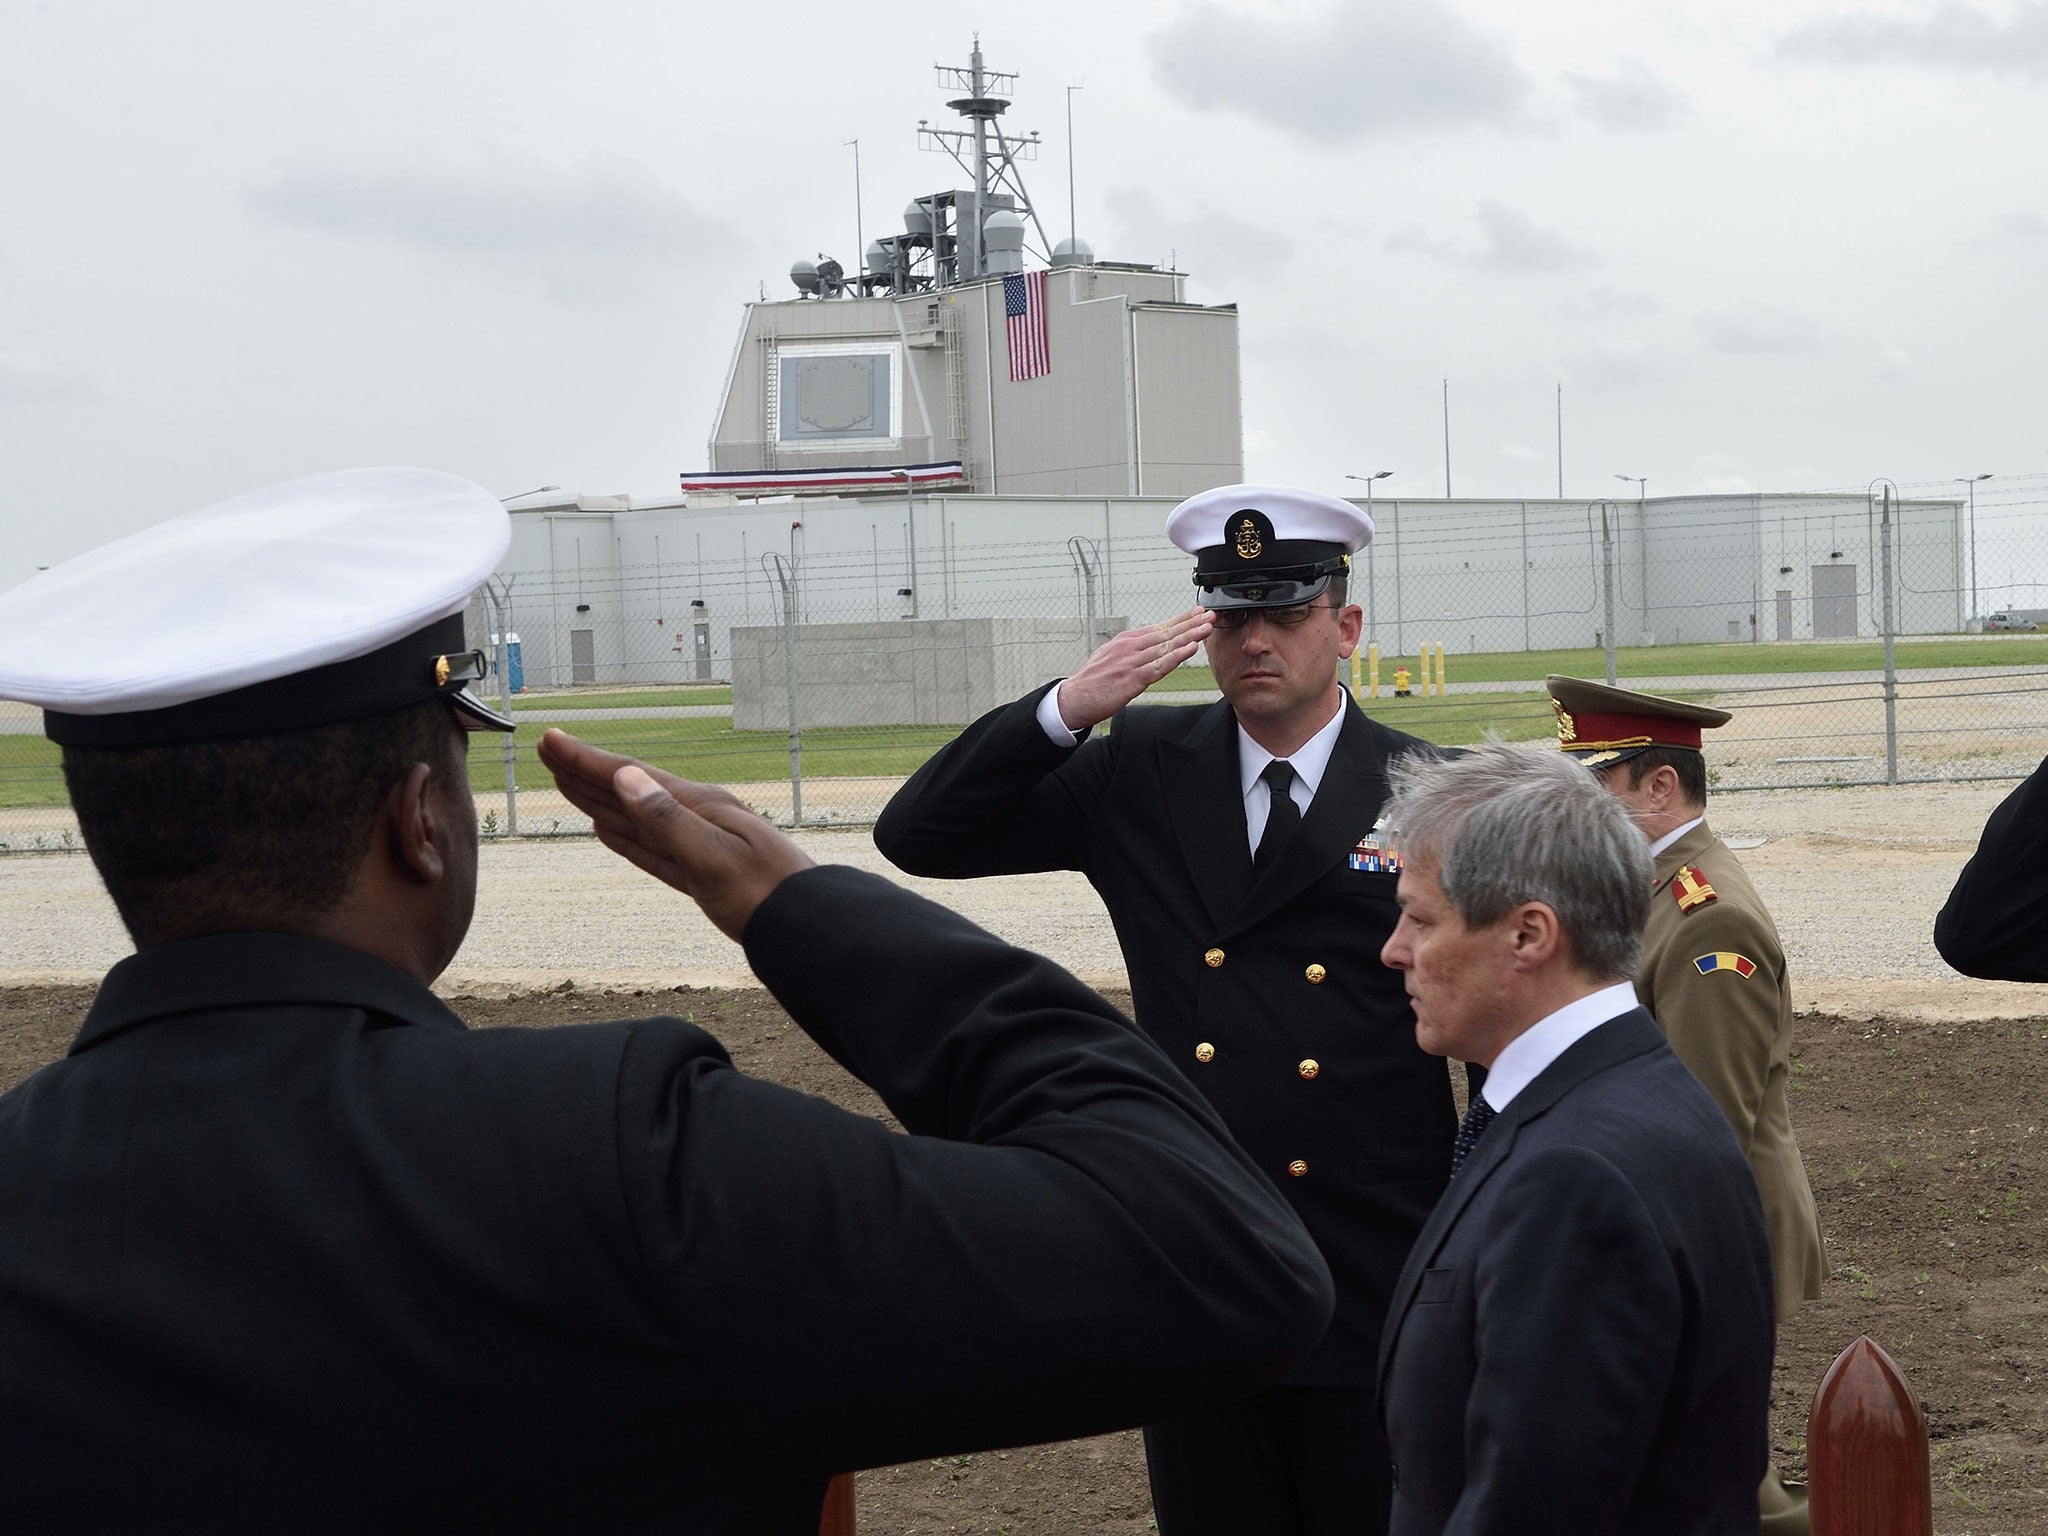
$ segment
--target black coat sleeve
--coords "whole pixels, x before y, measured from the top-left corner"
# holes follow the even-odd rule
[[[957,878],[1084,868],[1093,819],[1102,802],[1116,762],[1116,737],[1098,731],[1074,748],[1054,744],[1037,721],[1036,711],[1050,685],[982,717],[926,762],[892,798],[877,821],[874,837],[881,852],[906,873],[930,877]]]
[[[1942,958],[1958,972],[1986,979],[2048,982],[2048,762],[2044,762],[1989,818],[1974,856],[1967,862],[1935,922],[1934,943]]]
[[[633,1236],[689,1360],[689,1391],[708,1394],[746,1445],[780,1446],[821,1472],[1102,1432],[1253,1392],[1281,1376],[1321,1335],[1333,1307],[1328,1270],[1298,1220],[1162,1055],[1112,1008],[1064,971],[875,876],[826,867],[787,879],[753,917],[744,939],[751,964],[796,1021],[885,1100],[910,1135],[701,1059],[629,1050],[621,1072],[621,1144]]]
[[[1464,1440],[1469,1454],[1465,1489],[1446,1527],[1446,1536],[1514,1531],[1579,1536],[1620,1529],[1622,1509],[1615,1492],[1630,1488],[1649,1459],[1684,1333],[1684,1287],[1639,1196],[1607,1162],[1583,1148],[1558,1148],[1539,1153],[1509,1170],[1510,1183],[1493,1203],[1474,1281],[1476,1374],[1468,1394]]]

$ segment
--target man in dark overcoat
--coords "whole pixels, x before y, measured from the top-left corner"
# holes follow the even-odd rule
[[[1755,1179],[1720,1107],[1671,1049],[1631,986],[1651,894],[1649,847],[1621,802],[1561,753],[1490,743],[1455,761],[1400,764],[1391,816],[1402,854],[1401,919],[1384,955],[1404,975],[1423,1048],[1488,1068],[1460,1129],[1452,1179],[1401,1273],[1382,1349],[1379,1385],[1397,1471],[1391,1536],[1754,1536],[1759,1525],[1757,1490],[1766,1462],[1773,1337],[1772,1256]]]
[[[109,973],[70,1053],[0,1099],[0,1452],[11,1523],[33,1531],[620,1531],[814,1534],[828,1475],[861,1466],[1102,1431],[1276,1380],[1320,1335],[1330,1312],[1328,1273],[1296,1218],[1159,1051],[1073,977],[874,876],[820,867],[739,801],[549,733],[542,756],[609,846],[698,901],[799,1023],[878,1093],[911,1135],[738,1072],[712,1037],[675,1017],[539,1030],[470,1031],[430,990],[469,926],[479,857],[464,728],[512,728],[466,690],[483,658],[463,644],[462,607],[507,546],[504,509],[452,476],[384,469],[315,477],[166,523],[0,595],[0,694],[44,705],[87,845],[138,950]]]
[[[1152,1490],[1162,1536],[1372,1531],[1385,1519],[1389,1482],[1370,1386],[1391,1284],[1445,1181],[1457,1119],[1445,1066],[1419,1049],[1399,979],[1377,957],[1395,922],[1396,862],[1377,834],[1391,760],[1427,746],[1364,715],[1337,677],[1359,640],[1363,614],[1347,593],[1348,556],[1371,537],[1365,514],[1341,499],[1284,487],[1228,486],[1188,499],[1169,516],[1167,536],[1195,558],[1199,609],[1106,642],[1076,674],[984,716],[922,767],[889,804],[875,828],[878,847],[906,872],[950,878],[1063,869],[1083,871],[1106,905],[1124,955],[1139,1025],[1183,1068],[1314,1234],[1337,1283],[1337,1317],[1319,1346],[1278,1388],[1232,1406],[1177,1416],[1145,1431]],[[1206,707],[1131,702],[1190,656],[1203,644],[1223,700]]]

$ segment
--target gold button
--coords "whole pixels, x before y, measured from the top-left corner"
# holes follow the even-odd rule
[[[1319,1074],[1320,1068],[1319,1064],[1314,1058],[1302,1060],[1298,1065],[1298,1072],[1303,1079],[1312,1080]]]
[[[1309,984],[1320,984],[1325,980],[1327,972],[1324,966],[1318,963],[1309,965],[1306,969],[1305,976]]]
[[[1194,1054],[1198,1062],[1205,1063],[1209,1062],[1214,1058],[1216,1051],[1212,1043],[1202,1042],[1196,1046]]]
[[[1225,954],[1222,949],[1213,947],[1206,951],[1203,957],[1205,964],[1211,968],[1219,968],[1224,962]]]
[[[1288,1166],[1288,1171],[1291,1176],[1298,1178],[1305,1176],[1308,1170],[1308,1163],[1304,1160],[1294,1160]]]

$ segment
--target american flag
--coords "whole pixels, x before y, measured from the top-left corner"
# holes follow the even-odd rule
[[[1050,372],[1045,272],[1004,276],[1004,292],[1010,380],[1014,382],[1045,376]]]

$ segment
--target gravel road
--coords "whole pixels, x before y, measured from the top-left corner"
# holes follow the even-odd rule
[[[1936,1019],[2031,1016],[2048,1003],[2039,988],[1964,980],[1948,971],[1931,948],[1931,922],[1992,808],[2013,788],[2008,783],[1759,792],[1717,799],[1712,822],[1741,855],[1775,914],[1795,969],[1799,1006],[1853,1016],[1880,1011]],[[739,951],[678,897],[585,838],[488,843],[482,854],[478,911],[468,942],[442,985],[447,990],[517,989],[575,980],[579,986],[752,985]],[[1097,986],[1123,986],[1121,959],[1100,903],[1080,876],[1061,873],[956,883],[910,879],[887,867],[865,830],[807,831],[799,838],[816,858],[877,871],[962,912],[1009,939],[1052,955]],[[94,979],[129,948],[89,861],[75,853],[0,857],[0,983]]]

